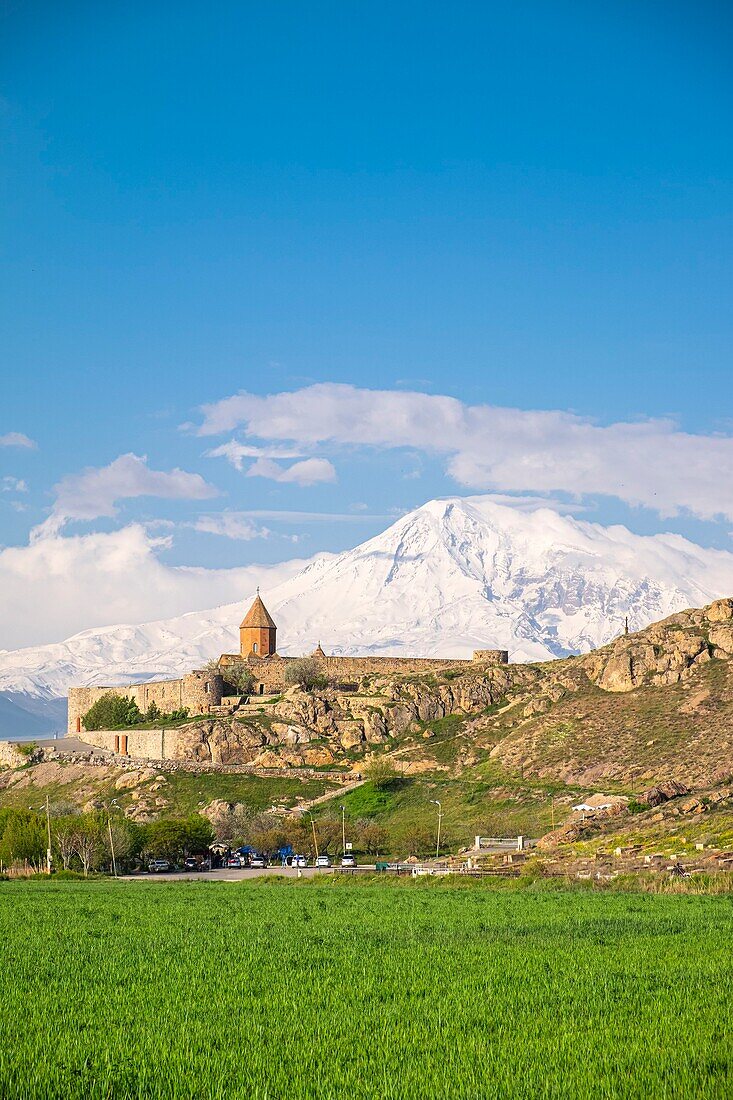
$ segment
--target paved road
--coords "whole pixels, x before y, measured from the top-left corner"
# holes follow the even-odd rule
[[[298,871],[294,868],[282,867],[278,865],[264,869],[251,869],[223,868],[212,871],[196,872],[148,873],[124,876],[125,880],[132,881],[169,881],[200,880],[232,882],[274,874],[286,878],[297,879]],[[313,867],[301,868],[301,877],[312,877],[317,874],[329,874],[334,872],[348,874],[354,873],[349,870],[342,872],[340,868],[324,869],[317,869]],[[375,865],[360,865],[357,871],[375,871]]]

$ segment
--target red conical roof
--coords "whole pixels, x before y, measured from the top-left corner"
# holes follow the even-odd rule
[[[276,625],[258,594],[242,622],[240,628],[252,627],[255,628],[265,628],[276,629]]]

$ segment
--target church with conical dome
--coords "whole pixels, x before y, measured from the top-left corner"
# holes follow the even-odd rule
[[[246,692],[257,696],[282,694],[292,682],[286,673],[288,666],[304,659],[293,656],[281,656],[277,651],[277,625],[263,602],[258,589],[254,600],[244,616],[239,627],[239,652],[223,654],[216,660],[175,680],[145,682],[114,687],[115,691],[135,701],[143,714],[154,703],[161,712],[186,711],[192,715],[233,716],[246,701],[242,696],[240,676],[234,676],[234,668],[244,662],[251,675],[251,688]],[[308,659],[317,663],[320,677],[336,691],[355,692],[362,677],[434,672],[468,664],[466,660],[411,657],[327,655],[320,642]],[[175,752],[176,732],[142,730],[121,734],[110,731],[84,731],[83,718],[94,702],[112,689],[86,686],[69,688],[68,732],[85,735],[91,742],[121,755],[137,755],[152,759],[163,759]],[[501,650],[480,650],[474,652],[473,662],[483,665],[508,662],[508,653]]]
[[[240,654],[242,658],[255,657],[270,657],[276,655],[276,638],[277,628],[275,623],[265,606],[260,596],[258,588],[256,597],[240,625]]]

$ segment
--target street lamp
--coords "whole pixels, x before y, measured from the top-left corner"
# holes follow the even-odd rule
[[[307,811],[310,816],[313,834],[313,838],[315,854],[315,858],[317,859],[319,854],[316,834],[314,818],[311,812]]]
[[[112,862],[113,872],[114,877],[118,878],[112,830],[111,826],[110,807],[112,806],[119,807],[116,798],[107,805],[107,815],[108,829]]]
[[[345,854],[346,849],[345,846],[346,842],[345,841],[345,806],[341,804],[340,808],[342,813],[342,854]]]
[[[441,825],[443,815],[442,810],[442,803],[438,800],[430,800],[430,802],[438,807],[437,824],[436,856],[436,860],[439,857]]]
[[[50,877],[52,869],[52,850],[51,833],[50,816],[49,795],[47,794],[44,804],[37,808],[37,812],[41,812],[45,810],[47,829],[47,842],[46,861],[47,873]],[[35,807],[29,805],[29,810],[36,812]]]

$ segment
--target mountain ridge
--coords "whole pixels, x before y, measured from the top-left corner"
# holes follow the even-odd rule
[[[512,661],[541,661],[598,648],[622,632],[626,615],[633,631],[689,607],[699,607],[733,591],[733,553],[703,548],[677,535],[639,536],[619,524],[608,528],[546,509],[524,512],[479,496],[431,501],[398,520],[385,531],[341,554],[320,556],[263,596],[278,625],[279,651],[285,654],[309,653],[320,640],[329,654],[466,657],[475,648],[508,648]],[[177,676],[224,652],[238,649],[236,630],[247,595],[243,601],[169,619],[92,629],[50,645],[0,652],[0,694],[18,699],[59,699],[71,684],[112,684]]]

